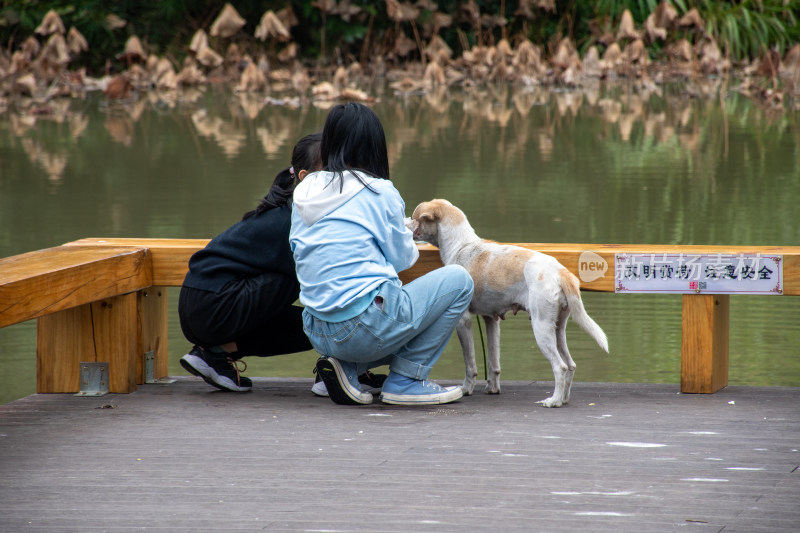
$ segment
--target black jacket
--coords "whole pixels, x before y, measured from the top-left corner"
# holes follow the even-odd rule
[[[289,233],[291,222],[291,202],[259,213],[235,224],[210,241],[205,248],[193,254],[189,262],[189,271],[184,281],[184,286],[218,293],[225,284],[234,279],[273,273],[285,284],[287,276],[295,281],[299,296],[299,285],[296,281],[295,265],[289,243]]]

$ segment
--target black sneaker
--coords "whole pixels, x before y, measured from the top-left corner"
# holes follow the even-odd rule
[[[373,397],[372,393],[363,392],[357,376],[355,363],[348,362],[329,357],[321,356],[316,363],[317,372],[322,378],[330,399],[338,404],[353,405],[363,405],[372,403]]]
[[[373,394],[379,394],[381,391],[383,383],[388,376],[384,374],[374,374],[367,370],[364,374],[360,375],[358,379],[364,392],[369,392]]]
[[[214,353],[195,345],[191,351],[180,359],[181,366],[191,374],[202,378],[205,382],[222,390],[238,392],[250,391],[252,387],[252,380],[239,374],[246,370],[246,362],[232,358],[236,354]],[[240,370],[237,365],[239,362],[245,367]]]
[[[362,392],[367,392],[373,394],[379,394],[383,383],[387,376],[384,374],[375,374],[368,371],[358,377],[359,382]],[[311,391],[315,396],[325,397],[329,396],[325,383],[315,367],[313,371],[316,375],[315,381],[312,387]]]

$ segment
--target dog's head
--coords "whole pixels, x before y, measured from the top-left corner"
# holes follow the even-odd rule
[[[460,223],[464,218],[463,213],[454,206],[449,201],[442,199],[433,199],[433,200],[421,203],[415,208],[411,218],[407,221],[406,225],[413,231],[415,240],[422,240],[430,243],[439,247],[439,225],[442,223],[450,223],[453,225]]]

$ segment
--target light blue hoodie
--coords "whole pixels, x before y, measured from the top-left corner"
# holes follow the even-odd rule
[[[413,233],[404,226],[405,204],[391,181],[359,173],[373,190],[367,189],[351,171],[343,172],[341,181],[331,172],[321,171],[307,175],[294,191],[290,243],[301,288],[300,301],[313,316],[329,322],[341,322],[359,315],[371,304],[381,284],[388,282],[401,286],[397,273],[410,267],[416,262],[419,254],[413,239]]]

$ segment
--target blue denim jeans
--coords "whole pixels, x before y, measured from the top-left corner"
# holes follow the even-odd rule
[[[390,371],[414,379],[427,379],[433,366],[443,351],[453,332],[458,321],[469,305],[473,291],[473,282],[466,269],[457,265],[449,265],[433,271],[401,287],[388,283],[382,284],[374,301],[362,314],[347,321],[332,323],[319,319],[304,311],[303,316],[304,330],[315,349],[321,354],[357,364],[359,375],[369,368],[389,364]]]

